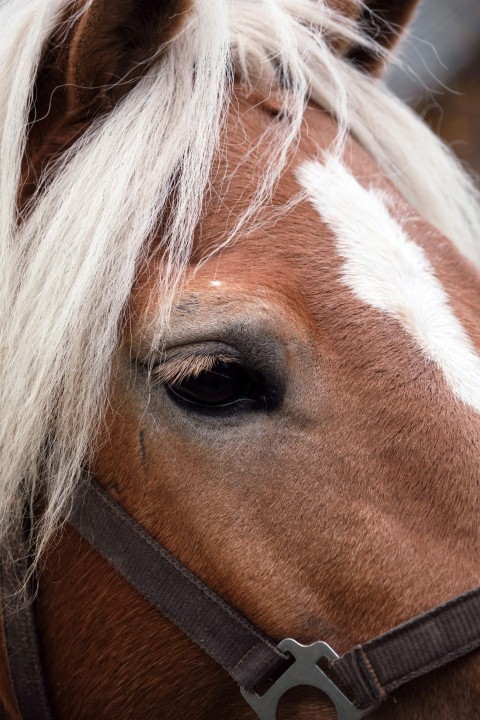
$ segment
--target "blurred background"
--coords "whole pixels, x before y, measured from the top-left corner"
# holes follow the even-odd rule
[[[387,77],[388,83],[393,90],[421,114],[432,128],[443,137],[459,157],[471,167],[476,174],[480,177],[480,0],[421,0],[420,4],[408,33],[401,45],[399,57],[403,66],[390,67]]]

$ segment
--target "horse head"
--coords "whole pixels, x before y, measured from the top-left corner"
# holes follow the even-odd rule
[[[95,0],[90,4],[57,2],[39,18],[40,3],[24,3],[24,17],[8,2],[10,16],[32,28],[27,12],[37,7],[38,38],[31,29],[26,48],[38,54],[32,101],[25,100],[24,143],[18,142],[17,218],[6,260],[23,268],[20,279],[12,270],[6,338],[16,349],[16,383],[6,385],[5,407],[18,417],[4,432],[5,468],[25,480],[23,501],[42,495],[33,510],[39,545],[39,628],[53,706],[58,718],[250,718],[254,716],[224,671],[129,586],[68,524],[55,531],[83,467],[137,522],[210,587],[272,638],[293,637],[305,644],[324,639],[340,653],[478,584],[480,407],[479,251],[470,240],[478,213],[474,188],[440,143],[375,78],[412,10],[412,2],[230,2],[154,2]],[[478,716],[479,661],[473,656],[400,689],[373,717],[406,720]],[[303,686],[284,697],[278,718],[335,717],[327,699]],[[20,485],[11,479],[4,492],[5,518],[18,518]],[[11,719],[17,717],[4,664],[0,668],[0,696]]]

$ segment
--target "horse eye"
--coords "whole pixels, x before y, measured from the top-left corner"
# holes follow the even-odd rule
[[[218,361],[210,370],[203,371],[198,376],[186,378],[176,383],[172,383],[165,385],[172,400],[182,403],[187,403],[198,408],[213,409],[234,406],[252,407],[260,405],[262,400],[259,383],[239,364],[227,363]]]

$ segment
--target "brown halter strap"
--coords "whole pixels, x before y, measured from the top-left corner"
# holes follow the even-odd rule
[[[389,693],[410,681],[462,657],[480,647],[480,588],[476,588],[405,623],[339,657],[324,642],[303,646],[293,640],[276,641],[264,634],[202,582],[136,523],[93,479],[89,478],[80,488],[74,500],[68,521],[135,589],[223,667],[242,688],[242,694],[263,720],[275,720],[277,702],[286,690],[296,685],[311,684],[323,690],[334,702],[341,720],[357,720],[375,708]],[[5,635],[13,684],[23,720],[51,720],[43,677],[33,604],[26,605],[12,616],[4,604]],[[328,659],[326,672],[316,664],[321,657]],[[2,589],[4,596],[10,580],[2,573]],[[254,691],[267,685],[268,689],[260,696]]]
[[[14,568],[9,557],[0,566],[0,599],[3,612],[3,634],[8,660],[10,678],[22,720],[52,720],[53,716],[51,712],[38,635],[37,608],[31,578],[27,590],[28,597],[26,601],[16,598],[15,593],[28,574],[28,557],[24,551],[23,536],[14,544],[17,557]],[[8,716],[0,700],[0,720],[9,720]]]

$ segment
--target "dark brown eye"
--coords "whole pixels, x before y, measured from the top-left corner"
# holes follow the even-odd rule
[[[172,399],[205,408],[221,408],[238,404],[238,405],[251,406],[258,403],[261,395],[259,384],[241,365],[234,363],[227,363],[218,361],[211,369],[200,372],[197,376],[186,378],[176,383],[167,383],[166,387]]]

